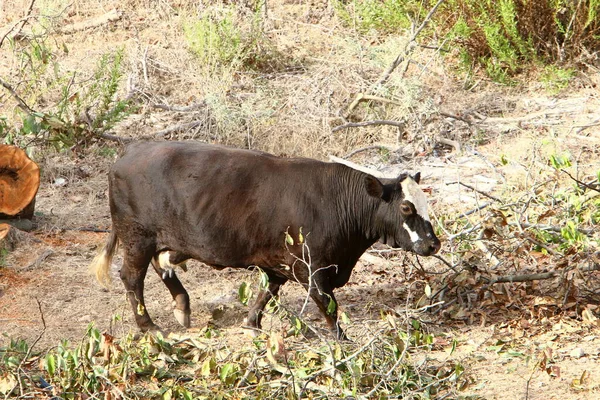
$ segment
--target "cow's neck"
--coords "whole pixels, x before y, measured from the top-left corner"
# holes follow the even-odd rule
[[[367,174],[338,163],[339,168],[333,179],[336,181],[332,184],[338,185],[338,193],[342,194],[337,198],[338,216],[343,222],[344,234],[358,246],[364,247],[364,251],[382,237],[384,227],[377,223],[376,217],[378,208],[381,201],[371,196],[366,192],[365,181]]]

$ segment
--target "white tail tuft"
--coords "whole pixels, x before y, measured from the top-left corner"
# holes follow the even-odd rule
[[[118,241],[116,234],[113,230],[109,236],[107,242],[100,253],[95,257],[89,267],[90,273],[94,275],[99,283],[106,288],[110,288],[112,281],[110,274],[110,268],[113,256],[116,250]]]

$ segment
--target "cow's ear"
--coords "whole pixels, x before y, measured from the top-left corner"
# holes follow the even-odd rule
[[[367,193],[371,196],[377,198],[382,198],[384,193],[384,188],[382,183],[376,178],[370,175],[369,175],[365,177],[365,184]]]
[[[418,185],[420,182],[421,175],[420,172],[417,172],[413,177],[414,180]]]

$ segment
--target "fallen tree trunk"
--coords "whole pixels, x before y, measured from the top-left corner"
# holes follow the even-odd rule
[[[34,215],[35,199],[40,183],[40,173],[38,165],[27,156],[24,151],[14,146],[0,145],[0,218],[8,219],[19,218],[30,218]]]

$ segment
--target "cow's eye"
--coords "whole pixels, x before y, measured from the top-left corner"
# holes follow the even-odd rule
[[[401,204],[400,207],[401,213],[405,215],[409,215],[412,214],[412,208],[407,204]]]

